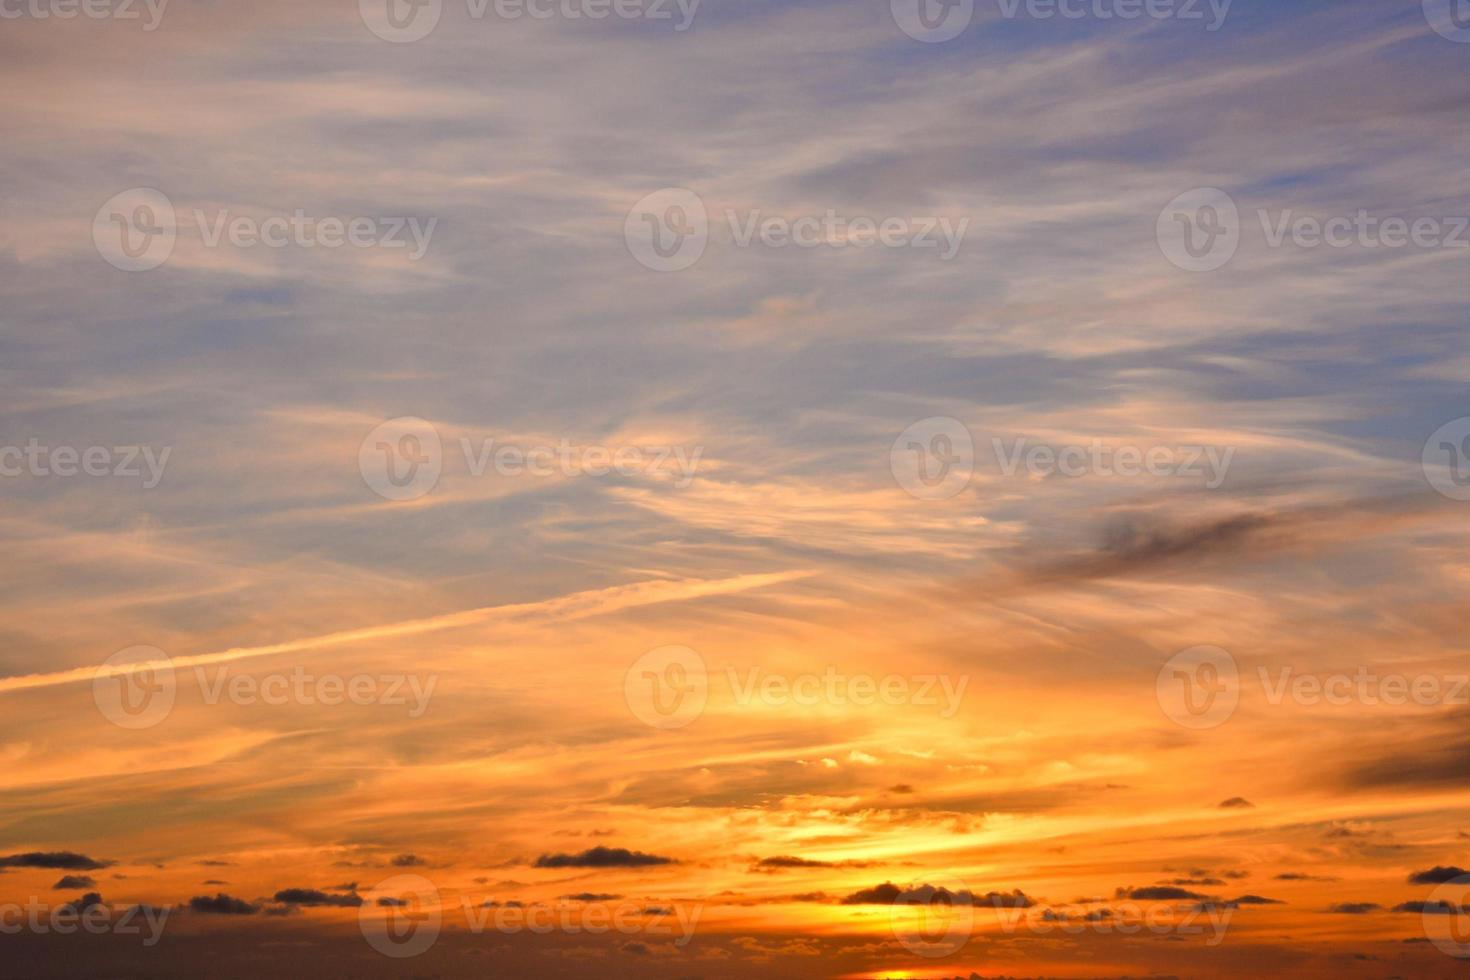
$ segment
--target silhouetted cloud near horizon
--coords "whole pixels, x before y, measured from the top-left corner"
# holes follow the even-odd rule
[[[1463,876],[1470,875],[1470,872],[1456,866],[1436,866],[1429,869],[1412,872],[1407,879],[1409,884],[1442,884]]]
[[[112,866],[117,862],[109,860],[97,860],[82,854],[66,851],[58,852],[27,852],[0,857],[0,868],[21,867],[72,870],[97,870]]]
[[[967,905],[1000,908],[1030,908],[1036,902],[1018,889],[1007,893],[992,891],[980,895],[967,890],[952,891],[944,887],[925,884],[904,889],[889,881],[879,885],[854,892],[839,901],[843,905],[886,904],[928,904],[940,902],[956,905]],[[814,895],[811,900],[819,900]]]
[[[189,899],[188,907],[193,912],[203,914],[238,915],[251,915],[257,913],[260,908],[259,904],[249,902],[221,893],[212,896],[196,896]]]
[[[65,875],[51,887],[55,890],[73,890],[96,887],[97,882],[89,875]]]
[[[1357,903],[1340,903],[1332,905],[1327,909],[1329,913],[1359,915],[1382,910],[1383,906],[1377,903],[1369,902],[1359,902]]]
[[[277,892],[274,896],[274,901],[290,905],[315,906],[358,907],[363,904],[363,899],[358,894],[334,895],[315,889],[301,888],[289,888]]]
[[[534,867],[549,868],[587,867],[593,868],[640,867],[674,864],[678,863],[672,858],[621,848],[596,847],[575,854],[561,853],[540,855],[535,862]]]

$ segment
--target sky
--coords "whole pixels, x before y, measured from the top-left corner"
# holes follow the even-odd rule
[[[1464,625],[1470,573],[1470,348],[1463,329],[1470,257],[1470,5],[1460,0],[573,0],[0,0],[0,547],[0,942],[13,976],[848,978],[1461,976],[1470,953],[1470,662]]]

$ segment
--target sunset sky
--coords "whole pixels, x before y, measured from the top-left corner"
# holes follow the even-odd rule
[[[0,0],[0,547],[0,976],[728,978],[1451,977],[1470,964],[1470,341],[1470,1],[1436,0],[799,0],[524,0],[318,0]],[[94,910],[95,929],[56,926]]]

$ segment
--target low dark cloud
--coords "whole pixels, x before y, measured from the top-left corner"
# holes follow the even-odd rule
[[[422,866],[424,862],[416,855],[411,853],[406,853],[395,856],[390,863],[396,867],[413,867]]]
[[[1237,796],[1226,799],[1218,804],[1218,808],[1228,809],[1229,808],[1253,808],[1254,804],[1242,797]]]
[[[1393,907],[1392,912],[1427,914],[1440,914],[1449,915],[1470,912],[1470,909],[1441,900],[1413,900],[1401,903]]]
[[[925,884],[910,888],[902,888],[889,882],[858,891],[842,899],[840,904],[847,905],[880,904],[927,904],[943,902],[953,905],[987,906],[997,908],[1029,908],[1035,904],[1034,900],[1017,889],[1009,893],[991,891],[982,895],[966,890],[952,891],[948,889]]]
[[[1272,899],[1253,894],[1242,895],[1230,901],[1235,905],[1263,905],[1286,904],[1284,901]]]
[[[1470,873],[1463,869],[1456,866],[1437,866],[1432,868],[1411,873],[1407,879],[1410,884],[1440,884],[1448,882]]]
[[[678,862],[671,858],[620,848],[598,846],[575,854],[544,854],[537,858],[534,866],[542,868],[590,867],[595,868],[626,867],[639,867],[674,864]]]
[[[1205,899],[1204,895],[1175,886],[1150,886],[1139,888],[1122,888],[1117,890],[1116,897],[1145,901],[1158,901],[1191,899],[1196,900]]]
[[[318,890],[305,888],[289,888],[277,892],[274,897],[274,901],[290,905],[318,906],[358,907],[362,905],[363,899],[358,894],[334,895]]]
[[[97,860],[82,854],[66,851],[58,852],[27,852],[0,857],[0,868],[13,867],[24,867],[69,870],[96,870],[108,867],[116,862],[108,860]]]
[[[214,896],[196,896],[189,899],[188,907],[193,912],[203,914],[232,915],[251,915],[260,911],[260,906],[219,892]]]
[[[618,894],[604,893],[583,892],[561,896],[562,899],[566,900],[582,902],[603,902],[621,899],[623,896]]]
[[[1366,902],[1358,903],[1340,903],[1331,905],[1327,911],[1331,913],[1355,915],[1359,915],[1381,910],[1384,907],[1377,903]]]
[[[97,882],[89,875],[65,875],[52,886],[54,890],[73,890],[89,888],[96,888]]]

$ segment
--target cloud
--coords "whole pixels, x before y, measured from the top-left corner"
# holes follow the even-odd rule
[[[1377,903],[1369,902],[1358,902],[1356,903],[1339,903],[1331,905],[1327,911],[1331,913],[1355,915],[1359,915],[1381,910],[1384,907]]]
[[[260,908],[259,904],[252,903],[221,893],[212,896],[194,896],[189,901],[188,906],[191,911],[202,914],[233,915],[251,915],[257,913]]]
[[[1242,797],[1237,796],[1224,800],[1218,804],[1218,808],[1226,809],[1237,808],[1252,808],[1255,806],[1250,801]]]
[[[1139,888],[1121,888],[1116,891],[1116,897],[1147,901],[1156,901],[1190,899],[1205,899],[1204,895],[1174,886],[1150,886]]]
[[[946,888],[925,884],[904,889],[889,881],[879,885],[857,891],[841,899],[840,904],[847,905],[882,904],[929,904],[940,902],[956,905],[990,906],[996,908],[1029,908],[1035,904],[1034,900],[1019,890],[1014,890],[1008,893],[991,891],[981,895],[966,890],[952,891]],[[809,900],[819,900],[820,893],[816,893]]]
[[[1470,873],[1463,869],[1455,866],[1437,866],[1428,869],[1412,872],[1407,879],[1409,884],[1442,884],[1466,875]]]
[[[612,848],[597,846],[576,854],[559,853],[541,855],[535,862],[535,867],[548,868],[588,867],[597,868],[657,866],[677,863],[674,859],[621,848]]]
[[[1399,904],[1393,907],[1392,912],[1442,915],[1449,915],[1470,912],[1470,908],[1459,906],[1443,900],[1411,900]]]
[[[59,852],[27,852],[0,857],[0,867],[23,867],[70,870],[97,870],[112,866],[116,862],[105,860],[96,860],[85,855],[67,851]]]
[[[414,867],[423,865],[422,860],[414,854],[410,853],[406,853],[395,856],[390,863],[396,867]]]
[[[290,888],[275,892],[274,901],[291,905],[316,906],[360,907],[363,901],[358,894],[334,895],[318,890],[306,888]]]
[[[52,886],[54,890],[73,890],[96,887],[96,882],[90,875],[65,875]]]
[[[1253,894],[1243,895],[1231,900],[1231,903],[1237,905],[1261,905],[1286,904],[1284,901],[1267,898]]]
[[[624,896],[618,894],[604,893],[582,892],[561,896],[562,899],[571,901],[584,902],[603,902],[614,901],[622,898]]]

